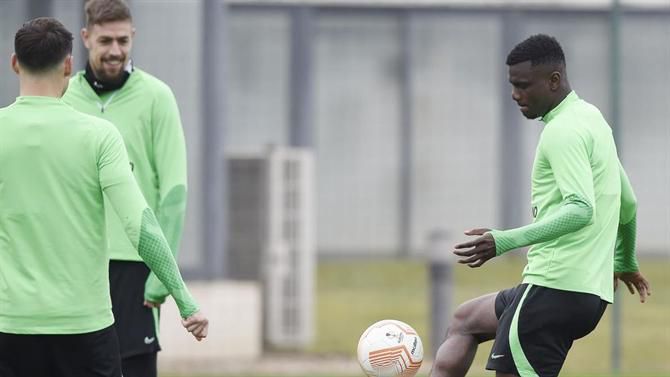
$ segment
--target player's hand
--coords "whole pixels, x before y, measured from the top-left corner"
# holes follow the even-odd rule
[[[616,290],[618,286],[618,280],[624,282],[628,289],[631,294],[635,294],[636,289],[639,294],[641,304],[645,302],[647,297],[651,295],[651,290],[649,281],[639,272],[624,272],[622,273],[614,273],[614,289]]]
[[[465,232],[465,235],[472,236],[481,236],[474,240],[456,245],[453,254],[463,257],[457,261],[462,264],[467,264],[469,267],[474,268],[479,267],[492,258],[496,256],[496,248],[495,241],[492,235],[489,233],[490,229],[486,228],[477,228]]]
[[[185,319],[182,319],[182,325],[199,341],[207,337],[208,331],[208,320],[203,313],[199,311]]]
[[[149,300],[145,300],[143,303],[144,306],[150,308],[160,308],[161,304],[162,303],[150,301]]]

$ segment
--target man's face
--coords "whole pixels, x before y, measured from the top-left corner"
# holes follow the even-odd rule
[[[84,28],[81,32],[82,38],[86,47],[89,51],[89,62],[96,77],[101,80],[114,82],[121,78],[125,67],[129,59],[132,46],[132,39],[135,31],[130,21],[120,21],[108,22],[101,24],[95,24],[88,29]]]
[[[553,70],[547,65],[541,65],[531,66],[530,60],[509,66],[509,81],[512,85],[512,98],[518,105],[523,115],[529,119],[535,119],[544,116],[550,109],[553,97],[552,84],[552,74]]]

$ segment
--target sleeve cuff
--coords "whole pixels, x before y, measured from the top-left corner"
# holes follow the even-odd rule
[[[496,256],[499,256],[515,248],[514,243],[511,238],[507,236],[507,232],[499,230],[492,230],[489,232],[494,239],[496,247]]]

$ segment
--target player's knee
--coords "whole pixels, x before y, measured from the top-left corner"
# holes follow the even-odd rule
[[[470,334],[471,326],[470,327],[471,310],[467,304],[462,304],[456,309],[450,322],[447,331],[447,337],[454,335],[459,335]]]

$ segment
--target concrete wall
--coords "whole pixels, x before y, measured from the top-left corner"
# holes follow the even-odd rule
[[[182,327],[178,310],[171,298],[161,308],[160,340],[163,350],[159,355],[159,369],[161,373],[192,373],[196,370],[218,369],[225,365],[240,365],[254,363],[261,354],[262,348],[262,331],[261,294],[258,284],[248,282],[218,281],[220,282],[190,282],[187,286],[201,306],[201,311],[210,319],[210,327],[208,337],[199,343]]]

